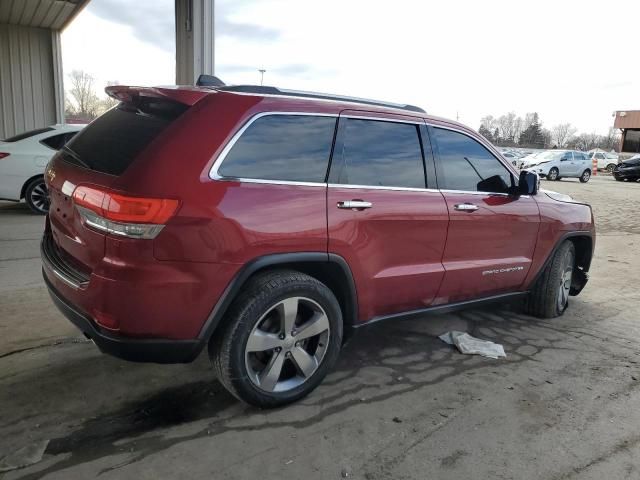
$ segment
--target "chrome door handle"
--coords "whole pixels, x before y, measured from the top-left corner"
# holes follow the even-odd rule
[[[374,205],[370,202],[359,200],[350,200],[346,201],[341,201],[337,203],[337,208],[344,209],[366,209],[370,208]]]
[[[456,204],[454,205],[454,209],[460,211],[469,211],[469,212],[478,210],[479,208],[478,206],[470,203],[464,203],[462,204]]]

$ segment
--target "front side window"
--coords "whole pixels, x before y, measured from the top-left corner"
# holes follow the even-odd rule
[[[510,171],[492,154],[480,143],[468,136],[458,132],[439,128],[433,128],[434,136],[439,154],[439,158],[437,166],[438,185],[440,189],[450,190],[506,193],[513,183]]]
[[[70,133],[65,133],[57,135],[52,136],[41,140],[41,143],[55,150],[61,149],[77,132],[72,132]]]
[[[334,117],[300,115],[267,115],[256,120],[246,129],[230,150],[218,170],[219,176],[254,179],[324,183],[332,146],[336,121]]]
[[[425,188],[425,175],[418,126],[414,124],[373,120],[366,120],[347,118],[341,150],[335,153],[333,163],[337,171],[331,175],[334,183],[368,186],[415,188]]]

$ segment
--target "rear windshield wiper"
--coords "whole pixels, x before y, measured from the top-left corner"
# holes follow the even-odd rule
[[[84,167],[88,169],[91,169],[90,165],[88,164],[78,156],[75,152],[65,145],[62,148],[63,151],[70,156],[77,162]]]

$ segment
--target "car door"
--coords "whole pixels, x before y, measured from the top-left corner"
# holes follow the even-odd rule
[[[422,120],[411,117],[380,115],[357,111],[343,111],[340,116],[330,171],[327,197],[329,252],[338,254],[348,262],[356,282],[360,316],[362,320],[423,308],[430,305],[435,297],[444,275],[444,269],[441,261],[446,239],[448,220],[447,208],[443,196],[435,187],[435,175],[426,127]],[[429,175],[425,181],[425,154]],[[434,188],[428,188],[430,181]]]
[[[585,156],[583,152],[573,151],[574,165],[574,172],[575,176],[580,176],[587,169],[591,169],[591,165],[588,165],[588,161],[587,161]]]
[[[511,170],[478,139],[469,132],[442,126],[429,126],[435,156],[438,185],[445,199],[450,217],[447,241],[443,257],[444,279],[434,303],[443,304],[491,296],[518,290],[524,281],[532,261],[540,221],[537,202],[529,196],[515,196],[507,193],[510,186],[516,183],[515,172]]]
[[[572,151],[564,152],[557,163],[558,168],[560,177],[575,176],[576,168],[574,162]]]

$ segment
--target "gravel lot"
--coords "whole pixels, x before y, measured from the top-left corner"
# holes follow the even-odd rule
[[[0,458],[34,442],[49,440],[43,460],[37,464],[0,475],[1,479],[31,478],[72,479],[244,478],[467,479],[640,479],[640,291],[637,286],[640,246],[640,184],[619,183],[600,175],[584,186],[576,181],[544,182],[542,187],[570,194],[593,205],[599,231],[590,282],[580,297],[573,297],[564,317],[548,322],[522,315],[515,307],[501,306],[376,325],[361,331],[343,352],[337,369],[311,396],[296,405],[276,411],[259,411],[239,403],[214,380],[205,355],[192,365],[162,366],[126,363],[100,354],[53,308],[41,280],[38,247],[43,218],[30,215],[24,206],[0,203]],[[507,360],[494,360],[460,355],[435,337],[449,329],[463,330],[504,344]]]

